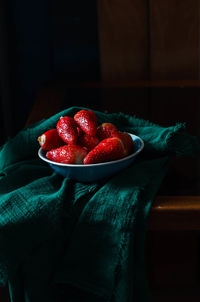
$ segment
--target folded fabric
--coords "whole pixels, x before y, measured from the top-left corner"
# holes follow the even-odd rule
[[[126,131],[136,134],[144,140],[145,148],[133,165],[112,177],[95,183],[81,183],[57,175],[47,164],[42,162],[37,156],[38,146],[37,137],[47,130],[55,127],[59,117],[65,115],[72,116],[79,110],[84,109],[79,107],[71,107],[18,133],[16,137],[8,141],[0,150],[0,282],[3,286],[8,282],[12,302],[68,301],[73,302],[84,301],[91,302],[107,301],[111,302],[150,301],[150,294],[145,274],[144,255],[144,242],[149,210],[168,167],[168,160],[170,155],[192,155],[200,151],[200,147],[196,138],[186,133],[184,124],[178,124],[173,127],[165,128],[137,118],[122,114],[108,114],[96,112],[99,123],[106,122],[114,123],[121,131]]]

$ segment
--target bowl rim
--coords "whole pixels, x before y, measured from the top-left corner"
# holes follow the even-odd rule
[[[144,142],[140,137],[135,135],[131,133],[128,133],[135,139],[139,139],[141,143],[141,147],[138,150],[131,154],[127,156],[117,160],[106,162],[99,163],[93,164],[86,164],[88,165],[80,164],[68,164],[55,162],[48,159],[41,153],[43,152],[47,152],[40,147],[38,151],[38,155],[41,159],[50,164],[52,164],[58,166],[65,167],[82,168],[96,167],[100,166],[109,165],[122,162],[127,160],[133,157],[142,151],[144,147]]]

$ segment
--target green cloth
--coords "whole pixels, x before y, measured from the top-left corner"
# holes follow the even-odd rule
[[[94,183],[80,183],[56,174],[48,165],[38,158],[37,152],[39,148],[37,137],[49,129],[54,128],[60,116],[72,116],[82,108],[73,107],[59,113],[48,119],[35,124],[17,134],[15,138],[9,140],[0,150],[0,282],[3,286],[8,282],[12,302],[60,302],[64,301],[75,302],[106,302],[151,301],[150,293],[146,276],[144,261],[144,242],[148,215],[152,202],[167,171],[170,155],[192,155],[200,151],[199,143],[196,138],[191,136],[186,133],[184,124],[178,124],[173,127],[164,128],[143,120],[123,114],[108,114],[96,112],[99,123],[106,122],[114,123],[121,131],[128,131],[141,137],[145,143],[145,148],[132,165],[111,178]]]

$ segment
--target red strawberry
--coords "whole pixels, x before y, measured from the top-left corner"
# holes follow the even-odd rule
[[[61,163],[70,164],[82,164],[83,162],[84,157],[88,154],[87,153],[86,149],[81,147],[77,145],[66,145],[61,147],[47,152],[46,157],[50,160]]]
[[[82,136],[84,133],[82,129],[78,127],[77,126],[78,137]]]
[[[62,140],[58,134],[56,129],[52,129],[47,131],[40,136],[38,137],[38,141],[43,150],[49,151],[49,150],[57,148],[64,145],[65,144],[63,140]]]
[[[89,150],[88,151],[92,150],[93,148],[97,146],[99,142],[99,138],[98,138],[95,136],[89,136],[88,134],[84,133],[84,134],[80,136],[78,142],[80,146],[85,147]]]
[[[126,157],[128,155],[132,152],[133,148],[133,141],[131,137],[128,133],[124,132],[120,132],[119,131],[118,136],[121,140],[124,146],[125,152]]]
[[[97,117],[93,111],[81,110],[75,114],[74,119],[80,128],[87,134],[91,136],[95,136],[97,132],[97,128],[98,124],[97,121]]]
[[[103,140],[93,149],[88,153],[83,162],[85,165],[111,161],[119,159],[125,156],[123,143],[122,142],[119,138],[115,137],[111,138],[108,138]]]
[[[69,144],[76,144],[76,143],[78,139],[78,134],[77,127],[76,123],[73,118],[66,116],[65,117],[61,117],[57,124],[57,130],[59,135],[63,140],[65,142]]]
[[[97,131],[97,135],[100,139],[101,140],[112,137],[116,136],[117,133],[118,135],[118,131],[116,127],[116,126],[110,123],[104,123],[98,127]]]
[[[111,137],[117,137],[121,139],[124,145],[125,151],[125,155],[126,155],[130,154],[133,148],[133,142],[131,137],[128,133],[124,132],[121,132],[117,130],[116,126],[110,123],[104,123],[98,127],[97,134],[100,139],[103,139]]]

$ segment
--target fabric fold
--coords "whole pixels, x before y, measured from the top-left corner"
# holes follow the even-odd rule
[[[78,289],[84,289],[85,292],[90,292],[103,298],[107,301],[111,301],[114,297],[119,301],[119,292],[121,292],[121,299],[125,295],[130,298],[131,292],[135,298],[139,299],[137,291],[139,275],[144,279],[142,272],[135,278],[134,289],[132,282],[134,275],[134,265],[132,273],[128,264],[130,260],[127,249],[135,236],[138,237],[137,242],[141,242],[140,248],[136,245],[134,248],[133,253],[144,248],[143,244],[145,234],[148,214],[150,207],[157,190],[158,186],[165,174],[168,166],[168,159],[165,157],[158,159],[144,162],[127,169],[119,175],[115,177],[98,191],[94,195],[87,203],[79,219],[70,242],[67,248],[57,271],[56,278],[56,283],[66,284]],[[139,262],[144,269],[144,259],[142,256]],[[125,289],[122,295],[121,281]],[[143,285],[144,292],[148,295],[148,291]],[[142,240],[138,240],[141,236]]]
[[[169,127],[162,127],[141,119],[123,114],[107,114],[95,111],[98,117],[99,125],[103,122],[110,122],[116,125],[120,131],[126,131],[138,135],[144,140],[145,146],[142,152],[131,166],[112,177],[95,183],[81,183],[59,176],[45,163],[38,159],[37,153],[39,148],[37,138],[44,132],[54,127],[61,116],[72,116],[79,110],[88,108],[71,107],[47,119],[34,124],[20,132],[0,149],[0,283],[4,285],[9,282],[10,293],[12,302],[53,302],[58,301],[85,302],[115,302],[150,301],[150,294],[145,274],[144,255],[144,242],[149,210],[168,168],[168,160],[171,155],[196,155],[200,150],[199,143],[196,137],[188,135],[184,123]]]

